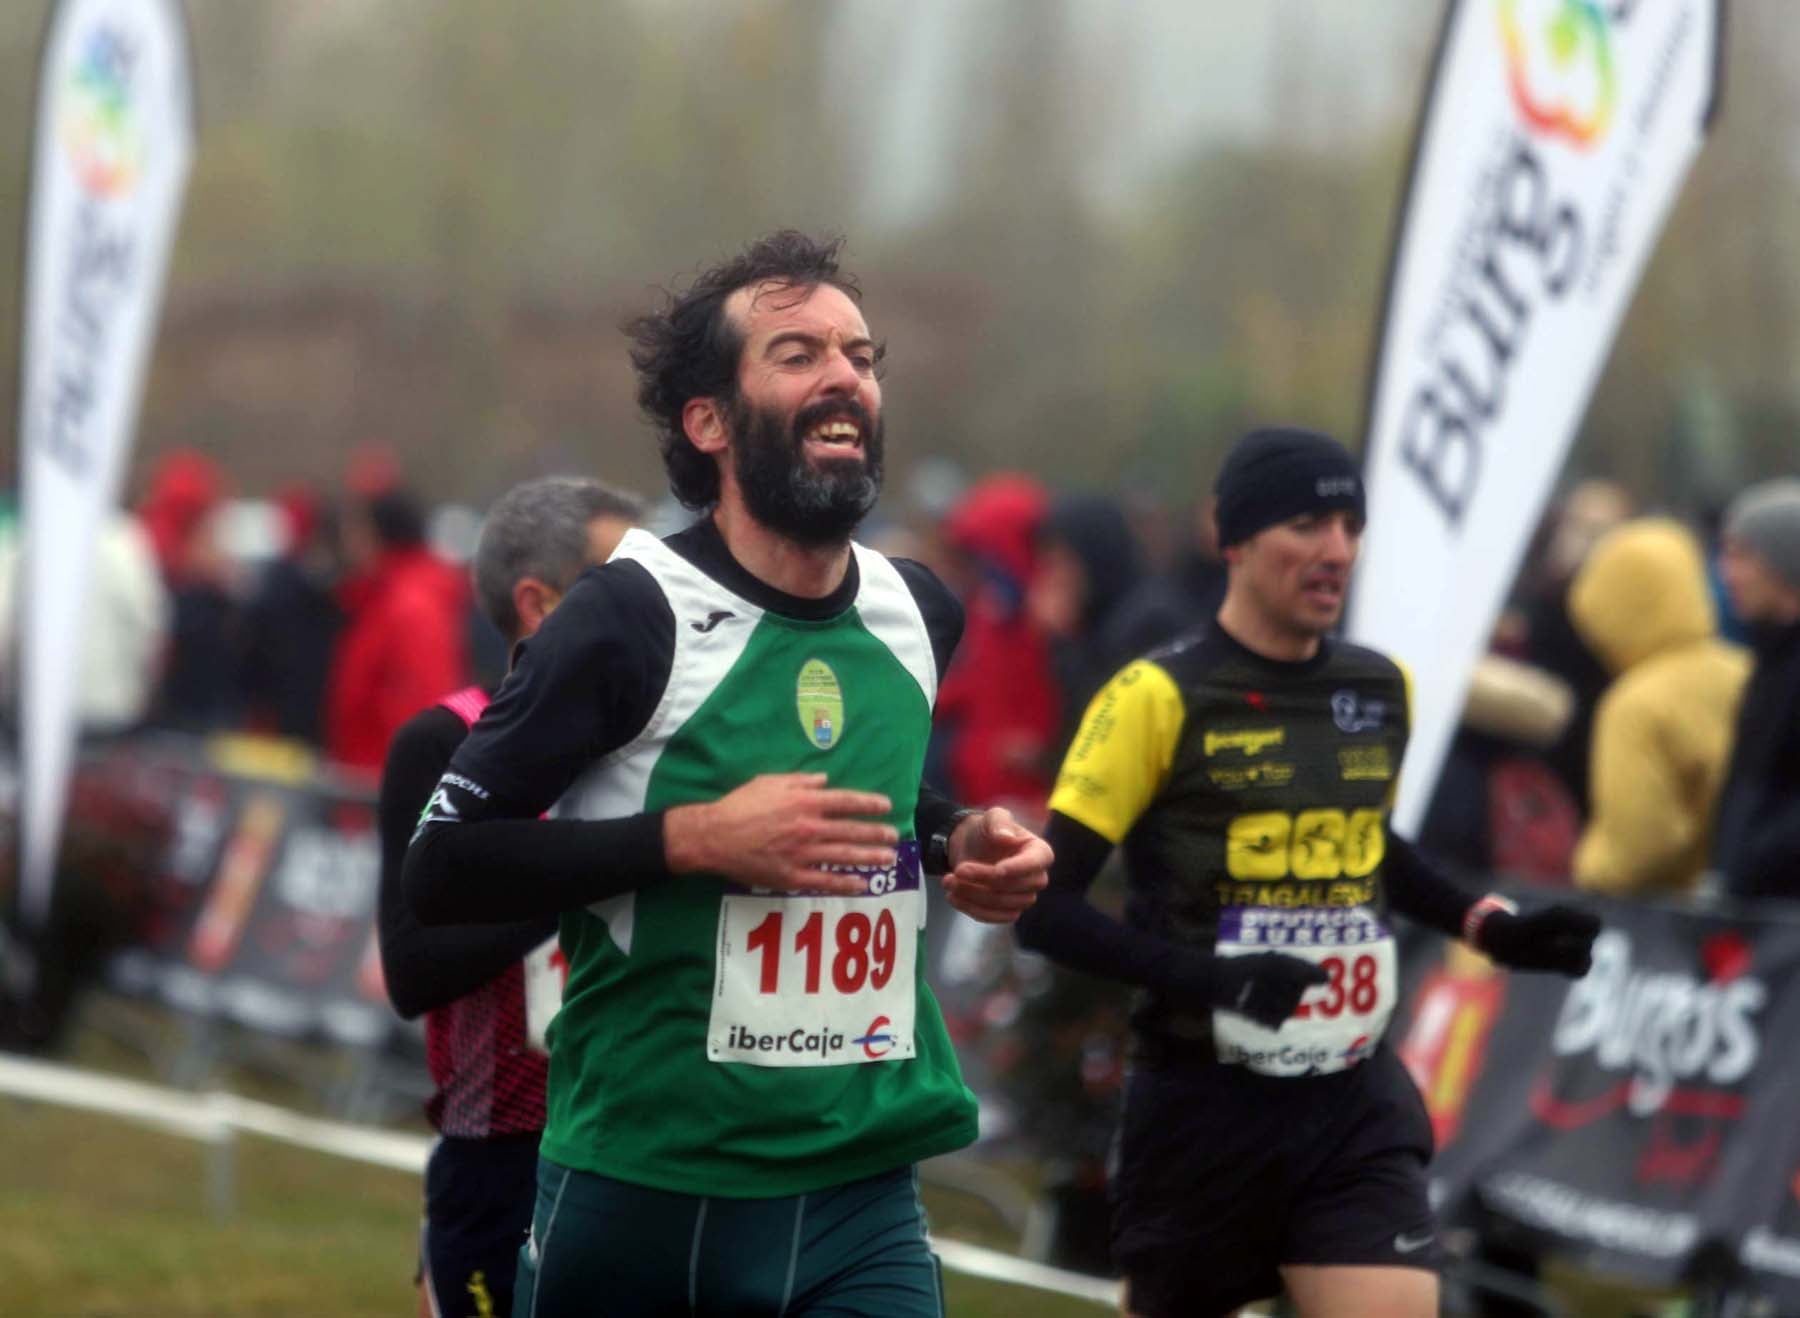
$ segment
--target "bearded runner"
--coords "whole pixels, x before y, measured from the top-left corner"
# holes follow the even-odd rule
[[[830,244],[784,232],[703,275],[663,313],[633,323],[641,401],[656,424],[675,495],[707,516],[667,540],[632,532],[604,568],[583,578],[520,653],[504,688],[454,757],[410,847],[403,877],[424,921],[511,920],[555,910],[570,977],[551,1031],[548,1107],[532,1232],[520,1259],[519,1292],[534,1318],[590,1312],[601,1294],[610,1313],[940,1315],[941,1285],[918,1201],[914,1163],[973,1141],[976,1111],[920,967],[926,874],[941,874],[952,906],[992,923],[1013,921],[1045,884],[1050,849],[1002,810],[961,810],[921,782],[935,693],[961,631],[961,608],[925,567],[850,542],[879,489],[883,441],[876,347]]]
[[[889,797],[888,823],[900,836],[892,865],[841,867],[859,881],[856,893],[773,892],[715,877],[658,878],[561,916],[560,942],[570,967],[561,1010],[550,1025],[551,1083],[542,1154],[564,1166],[685,1194],[754,1197],[801,1193],[941,1153],[974,1139],[975,1102],[961,1080],[938,1009],[917,970],[924,912],[916,813],[940,651],[949,655],[960,619],[953,601],[922,569],[860,550],[843,588],[822,600],[785,599],[738,569],[709,521],[666,541],[631,531],[605,570],[582,580],[520,657],[517,679],[457,754],[423,830],[480,818],[498,802],[529,804],[556,789],[535,766],[594,761],[559,797],[559,820],[624,820],[714,798],[761,773],[816,773]],[[627,846],[591,857],[596,868],[646,874]]]

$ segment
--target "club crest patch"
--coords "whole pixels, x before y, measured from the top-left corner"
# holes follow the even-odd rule
[[[835,672],[822,660],[810,658],[801,666],[796,683],[796,708],[801,725],[810,744],[820,750],[831,750],[842,739],[844,719],[842,691]]]

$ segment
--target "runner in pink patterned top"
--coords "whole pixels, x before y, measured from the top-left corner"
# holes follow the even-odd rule
[[[541,1023],[535,1044],[528,1019],[527,966],[535,984],[548,972],[554,977],[554,921],[518,925],[519,936],[533,938],[533,945],[523,958],[511,955],[502,970],[475,989],[425,1013],[427,1063],[436,1091],[426,1105],[427,1117],[442,1136],[478,1138],[529,1134],[534,1142],[543,1128],[547,1056],[542,1047]],[[445,699],[438,708],[452,713],[459,722],[454,741],[459,741],[490,701],[487,691],[471,686]],[[510,929],[497,930],[496,946],[511,951]],[[435,734],[440,720],[421,717],[422,733]],[[448,760],[447,754],[437,768],[438,777]],[[438,759],[435,744],[429,759]]]
[[[544,1124],[546,1065],[542,1032],[561,995],[554,918],[503,925],[424,927],[410,914],[398,881],[406,846],[453,754],[488,703],[490,693],[472,686],[451,694],[401,727],[388,751],[379,804],[382,858],[378,929],[388,992],[401,1016],[425,1015],[428,1064],[435,1089],[425,1113],[439,1136],[427,1167],[420,1265],[421,1315],[510,1315],[517,1250],[530,1226],[538,1140]],[[524,483],[503,496],[488,514],[474,564],[475,586],[483,608],[511,645],[531,635],[585,568],[604,561],[639,513],[637,502],[589,479],[554,477]]]

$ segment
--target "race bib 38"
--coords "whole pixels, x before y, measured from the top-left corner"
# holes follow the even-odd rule
[[[1309,990],[1295,1013],[1277,1030],[1269,1030],[1240,1015],[1216,1009],[1213,1015],[1214,1037],[1219,1060],[1271,1076],[1315,1075],[1341,1071],[1365,1059],[1380,1041],[1399,997],[1395,940],[1369,907],[1309,908],[1244,907],[1222,910],[1215,953],[1222,957],[1274,952],[1295,956],[1321,966],[1331,976],[1326,984]]]

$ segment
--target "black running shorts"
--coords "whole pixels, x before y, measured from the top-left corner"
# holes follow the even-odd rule
[[[1111,1181],[1114,1259],[1131,1282],[1132,1311],[1149,1317],[1218,1315],[1281,1290],[1278,1267],[1289,1264],[1436,1267],[1437,1251],[1425,1173],[1433,1145],[1429,1120],[1416,1088],[1393,1053],[1384,1046],[1358,1067],[1322,1078],[1276,1079],[1209,1062],[1139,1065],[1128,1080]]]
[[[528,1235],[534,1201],[538,1137],[536,1133],[486,1138],[443,1137],[434,1145],[425,1173],[426,1213],[421,1245],[422,1282],[429,1292],[433,1318],[505,1318],[513,1312],[513,1292],[519,1250]]]

